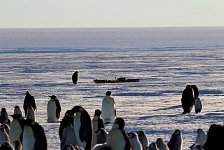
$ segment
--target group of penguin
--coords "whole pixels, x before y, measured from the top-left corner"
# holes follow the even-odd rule
[[[59,129],[60,145],[60,150],[182,150],[182,144],[183,144],[181,131],[178,129],[174,131],[168,143],[164,142],[162,138],[159,138],[154,142],[149,143],[146,135],[144,131],[139,131],[125,132],[125,122],[123,118],[116,116],[113,122],[112,122],[110,130],[106,130],[107,123],[105,124],[101,116],[102,110],[96,109],[92,121],[88,112],[81,106],[76,106],[66,111],[61,121],[59,121],[61,107],[57,97],[53,95],[48,102],[47,113],[47,121],[50,123],[60,123]],[[47,150],[47,139],[43,127],[36,122],[35,115],[36,106],[35,101],[29,104],[30,105],[25,104],[26,99],[25,97],[24,104],[25,117],[23,117],[22,112],[19,106],[14,106],[14,114],[12,116],[13,119],[11,123],[5,108],[1,109],[0,121],[1,125],[0,130],[0,150]],[[223,147],[224,125],[212,124],[207,133],[201,129],[198,129],[195,143],[189,148],[192,150],[218,150],[224,149]],[[193,91],[193,86],[186,86],[187,90],[183,92],[182,98],[184,113],[190,113],[192,108],[195,104],[195,100],[193,102],[186,102],[186,91],[191,89],[190,94],[197,95],[197,91]],[[26,95],[27,99],[34,99],[27,91]]]
[[[202,109],[202,103],[199,97],[199,91],[197,86],[195,85],[187,85],[184,90],[182,94],[181,102],[183,110],[183,112],[182,114],[192,113],[191,112],[193,108],[194,105],[195,108],[195,113],[200,113]]]

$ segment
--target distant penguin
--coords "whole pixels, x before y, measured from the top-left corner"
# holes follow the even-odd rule
[[[159,150],[159,149],[156,144],[157,143],[153,142],[149,144],[148,149],[149,150]]]
[[[22,147],[20,138],[24,127],[24,123],[25,119],[23,118],[21,110],[19,106],[15,106],[14,109],[14,113],[15,114],[11,115],[13,119],[10,127],[9,136],[10,140],[12,144],[15,149],[16,150],[20,150],[21,148]]]
[[[92,148],[96,143],[97,145],[97,135],[96,131],[101,128],[105,128],[103,122],[102,118],[101,117],[101,112],[98,108],[97,110],[95,110],[94,116],[92,120],[93,130],[93,132],[92,137],[93,135],[92,140]]]
[[[167,143],[169,144],[167,144],[170,150],[182,150],[182,138],[181,131],[178,129],[176,129],[172,135],[169,142]]]
[[[1,144],[0,145],[0,150],[14,150],[13,146],[11,145],[9,141],[6,141]]]
[[[26,95],[24,99],[23,108],[25,112],[25,117],[27,114],[27,110],[29,106],[32,106],[34,110],[37,110],[36,103],[34,98],[29,92],[28,90],[26,93]]]
[[[132,150],[142,150],[142,146],[139,140],[137,133],[133,132],[129,132],[131,133],[128,133],[128,136],[132,145]]]
[[[79,148],[80,147],[84,148],[86,150],[91,150],[92,134],[92,125],[91,118],[89,114],[83,107],[79,106],[75,106],[71,109],[72,110],[68,112],[70,116],[74,116],[73,125],[74,130],[76,137]]]
[[[195,113],[200,113],[202,109],[202,104],[200,98],[199,97],[195,99]]]
[[[57,123],[59,120],[61,109],[60,103],[56,96],[54,95],[48,97],[52,98],[48,101],[47,108],[47,118],[48,116],[47,122],[50,123]]]
[[[182,114],[190,113],[195,103],[195,100],[194,91],[192,87],[193,86],[187,85],[183,92],[181,100],[181,102],[183,110],[184,110]]]
[[[39,150],[47,150],[47,141],[45,133],[43,127],[33,120],[35,119],[34,115],[34,111],[32,107],[33,106],[29,106],[27,110],[27,116],[25,121],[24,122],[24,129],[21,137],[22,145],[22,149],[25,150],[32,150],[30,149]]]
[[[146,132],[139,130],[141,131],[136,131],[137,135],[138,133],[139,140],[142,146],[142,148],[143,150],[147,150],[147,148],[149,144],[147,137],[145,133]]]
[[[97,137],[95,138],[97,138],[96,141],[97,144],[101,144],[106,143],[107,136],[108,134],[106,130],[104,129],[106,128],[99,128],[96,132]]]
[[[78,71],[75,71],[72,76],[72,80],[74,84],[77,84],[78,82]]]
[[[72,125],[69,121],[67,124],[67,125],[63,130],[63,135],[61,141],[61,149],[65,149],[67,145],[69,145],[76,146],[77,144],[77,142],[74,130]]]
[[[11,122],[8,115],[6,108],[2,108],[0,114],[0,123],[3,124],[5,123],[9,125],[10,127]]]
[[[124,118],[117,117],[114,122],[112,126],[112,129],[109,131],[106,142],[109,147],[111,147],[111,150],[132,150],[132,146],[129,138],[128,137],[128,136],[124,129],[125,123],[123,119]]]
[[[224,141],[223,143],[224,135],[224,127],[223,125],[213,124],[209,127],[209,129],[207,133],[207,138],[205,143],[203,147],[204,149],[205,150],[224,150]]]
[[[168,145],[164,142],[162,138],[157,138],[156,143],[157,146],[159,150],[169,150]]]
[[[111,91],[107,91],[106,94],[106,95],[102,101],[102,108],[101,106],[102,117],[104,124],[113,123],[115,118],[116,118],[116,113],[115,102],[113,97],[111,97]]]

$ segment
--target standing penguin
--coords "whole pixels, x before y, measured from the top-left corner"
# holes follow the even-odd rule
[[[124,118],[117,117],[119,118],[116,118],[112,126],[112,129],[109,131],[106,142],[109,147],[111,147],[111,150],[132,150],[132,148],[130,140],[128,137],[128,136],[124,129],[125,123],[123,119]]]
[[[136,132],[138,136],[140,143],[141,141],[142,148],[143,150],[147,150],[147,148],[149,144],[147,137],[144,131],[141,130]]]
[[[77,142],[74,130],[72,124],[69,122],[67,122],[67,126],[63,129],[63,135],[61,141],[61,148],[62,150],[66,148],[66,146],[70,145],[75,146],[77,145]]]
[[[24,129],[21,137],[22,145],[23,150],[47,150],[47,141],[45,133],[43,127],[36,122],[35,123],[34,110],[29,108],[33,106],[29,106],[27,110],[27,115],[26,119],[24,123]]]
[[[182,150],[182,140],[181,131],[178,129],[176,129],[172,135],[170,140],[167,145],[168,145],[169,149],[172,150]]]
[[[78,71],[75,71],[72,76],[72,80],[74,84],[77,84],[78,80]]]
[[[1,144],[5,142],[9,142],[9,137],[5,129],[5,127],[4,129],[1,125],[0,127],[0,144]]]
[[[132,150],[142,150],[142,146],[139,140],[137,133],[133,132],[129,132],[131,133],[128,133],[128,136],[130,140],[132,146]]]
[[[198,130],[197,128],[197,134],[195,143],[190,147],[192,150],[200,148],[202,148],[204,144],[205,143],[207,138],[207,134],[204,130],[199,128]]]
[[[80,147],[84,148],[86,150],[91,150],[92,134],[92,124],[90,115],[88,113],[83,107],[79,106],[74,106],[68,113],[69,116],[74,116],[73,125],[74,130],[76,137],[79,148]]]
[[[193,86],[187,85],[183,92],[181,100],[183,110],[184,110],[182,114],[190,113],[195,103],[195,100],[194,91],[192,87]]]
[[[157,138],[156,143],[157,146],[159,150],[169,150],[168,146],[167,145],[163,140],[162,138]]]
[[[212,124],[209,128],[208,132],[207,133],[207,138],[205,143],[203,147],[204,149],[205,150],[224,150],[224,141],[223,143],[224,135],[224,126],[222,125],[216,124]]]
[[[102,118],[101,117],[101,111],[98,109],[96,109],[94,115],[93,120],[92,118],[93,132],[92,137],[93,135],[92,140],[92,147],[96,146],[94,145],[97,144],[97,135],[96,131],[101,128],[105,128],[103,122]]]
[[[158,148],[156,143],[155,142],[151,142],[148,147],[148,150],[159,150],[159,148]]]
[[[48,117],[47,122],[50,123],[57,123],[59,120],[61,109],[60,103],[56,96],[54,95],[48,97],[52,98],[48,101],[47,108],[47,113]]]
[[[14,113],[15,114],[11,115],[13,119],[11,125],[9,133],[9,137],[12,144],[15,149],[16,150],[20,150],[22,146],[21,144],[20,137],[22,133],[24,127],[24,123],[25,119],[23,118],[21,110],[19,106],[15,106],[14,109]]]
[[[34,98],[29,92],[28,90],[26,93],[26,94],[23,105],[23,108],[25,112],[25,117],[27,114],[27,110],[29,106],[32,106],[34,110],[37,110],[36,103]]]
[[[199,97],[195,99],[195,113],[200,113],[202,109],[202,104],[200,98]]]
[[[116,113],[115,102],[113,97],[111,97],[111,91],[107,91],[106,94],[105,98],[102,101],[102,106],[101,110],[102,114],[102,117],[104,124],[111,123],[113,123],[115,118],[116,118]]]
[[[9,125],[10,127],[11,122],[8,115],[6,108],[2,108],[0,114],[0,123],[3,124],[5,123]]]

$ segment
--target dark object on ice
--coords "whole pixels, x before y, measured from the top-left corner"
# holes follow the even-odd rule
[[[181,131],[178,129],[176,129],[172,135],[170,140],[167,144],[170,150],[181,150],[182,148],[182,140]]]
[[[72,76],[72,80],[74,84],[77,84],[78,80],[78,71],[75,71]]]
[[[195,104],[195,100],[197,99],[199,95],[198,88],[197,89],[196,85],[187,85],[183,92],[181,100],[183,111],[184,109],[183,114],[190,113],[192,109]]]
[[[5,123],[10,126],[11,122],[8,115],[6,108],[2,108],[0,114],[0,123],[3,124]]]
[[[207,135],[207,139],[203,147],[204,149],[205,150],[224,150],[224,141],[223,143],[224,135],[224,126],[222,125],[212,124],[209,129]]]
[[[200,113],[202,109],[202,104],[200,98],[199,97],[195,99],[195,113]]]
[[[26,95],[24,101],[23,106],[25,113],[25,117],[27,114],[27,110],[29,106],[32,106],[34,110],[38,110],[37,109],[34,97],[31,95],[30,94],[27,90]]]
[[[115,83],[128,82],[138,82],[141,80],[137,79],[130,79],[122,78],[118,78],[114,80],[99,80],[97,79],[93,81],[96,83]]]

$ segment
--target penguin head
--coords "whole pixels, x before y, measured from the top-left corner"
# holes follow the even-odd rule
[[[74,117],[74,114],[72,110],[67,110],[65,114],[65,117]]]
[[[114,122],[114,125],[118,125],[119,129],[124,129],[125,123],[123,118],[119,117],[117,117]]]
[[[162,138],[157,138],[156,143],[158,145],[162,144],[163,143],[164,143]]]
[[[137,137],[137,133],[133,132],[128,133],[128,136],[130,139],[135,138]]]
[[[96,109],[95,112],[95,116],[99,116],[98,117],[101,115],[101,111],[98,109]]]
[[[84,108],[80,106],[76,105],[78,106],[74,106],[71,110],[73,113],[82,112],[84,111]]]
[[[145,133],[142,131],[136,131],[137,135],[143,135]]]
[[[55,100],[57,97],[54,95],[50,96],[49,97],[53,100]]]
[[[96,131],[94,132],[98,135],[106,133],[107,135],[107,131],[103,128],[100,128]]]
[[[2,108],[1,111],[1,113],[6,112],[6,108]]]
[[[173,134],[174,135],[178,136],[181,135],[181,131],[178,129],[176,129]]]
[[[153,142],[149,145],[148,149],[151,150],[157,150],[158,148],[155,142]]]

